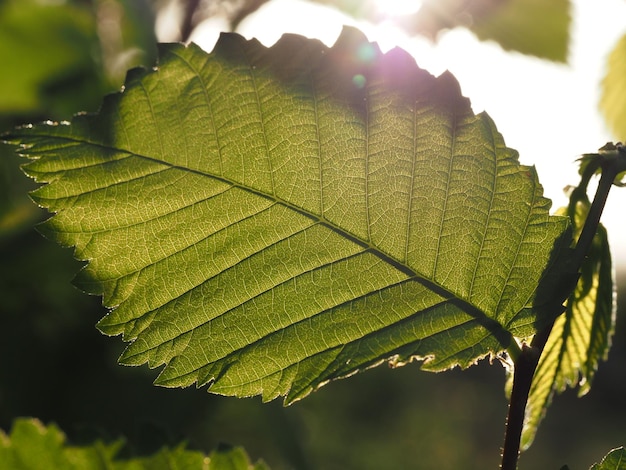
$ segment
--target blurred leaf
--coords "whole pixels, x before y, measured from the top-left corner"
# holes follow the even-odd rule
[[[98,443],[90,448],[78,449],[69,447],[64,449],[65,435],[55,426],[44,427],[39,421],[30,419],[19,419],[14,422],[10,435],[6,435],[0,431],[0,470],[34,470],[44,467],[58,469],[90,468],[85,465],[95,468],[94,463],[102,461],[111,461],[121,446],[120,442],[109,445]],[[73,461],[80,462],[81,467],[74,465]]]
[[[626,470],[626,451],[623,446],[618,448],[614,449],[607,454],[599,464],[597,463],[591,466],[589,470]]]
[[[246,453],[242,448],[233,448],[229,446],[222,446],[212,453],[209,458],[208,470],[269,470],[265,463],[260,461],[253,466],[250,462],[249,458]]]
[[[474,32],[479,39],[495,41],[504,49],[563,63],[567,60],[569,38],[569,29],[571,21],[569,0],[488,0],[422,0],[420,9],[415,13],[393,18],[396,23],[410,34],[419,34],[435,40],[442,31],[459,27],[464,27]],[[383,19],[375,1],[369,0],[314,0],[320,3],[332,5],[357,18],[362,18],[376,22]],[[407,4],[418,0],[406,0]]]
[[[475,24],[469,28],[482,40],[494,40],[504,49],[559,62],[566,62],[568,53],[569,31],[571,20],[568,0],[552,0],[548,2],[541,0],[509,0],[501,2],[500,6],[496,7],[491,15],[476,20]]]
[[[626,34],[618,42],[608,58],[607,69],[606,75],[602,83],[602,95],[600,101],[600,108],[610,129],[616,137],[621,140],[626,140]]]
[[[197,451],[186,450],[183,445],[173,449],[163,448],[152,456],[122,459],[118,455],[123,445],[123,440],[108,444],[98,441],[88,446],[71,446],[66,443],[64,434],[54,425],[45,426],[37,420],[21,418],[14,421],[10,436],[0,432],[0,470],[39,470],[43,468],[58,470],[93,470],[105,468],[109,470],[169,470],[173,469],[188,470],[269,470],[262,461],[252,466],[243,448],[225,448],[212,452],[208,457]]]
[[[76,246],[76,257],[91,261],[76,280],[83,289],[104,296],[104,304],[114,308],[99,324],[102,331],[132,341],[120,360],[126,364],[166,365],[156,382],[165,386],[209,385],[212,392],[236,396],[262,395],[265,401],[287,394],[286,402],[301,398],[326,382],[387,361],[395,365],[419,357],[426,369],[438,371],[457,366],[468,367],[479,359],[507,348],[515,335],[530,337],[541,320],[530,306],[555,242],[567,227],[566,218],[549,216],[550,201],[544,198],[534,169],[520,165],[515,152],[507,148],[487,114],[474,115],[450,73],[437,78],[418,68],[408,54],[398,49],[384,55],[357,30],[346,29],[334,47],[288,34],[270,49],[234,34],[224,34],[210,55],[193,46],[163,45],[157,71],[131,71],[123,93],[107,97],[98,115],[78,115],[70,125],[40,125],[16,130],[12,138],[32,160],[26,171],[45,185],[33,197],[56,214],[42,230],[61,244]]]
[[[558,317],[551,332],[534,375],[526,410],[526,416],[522,439],[522,448],[527,449],[532,443],[539,425],[551,401],[554,392],[562,392],[568,387],[580,386],[579,397],[589,391],[600,360],[606,360],[615,324],[616,310],[616,300],[613,268],[606,229],[600,224],[589,253],[581,269],[581,274],[575,289],[568,300],[565,314]],[[569,209],[560,211],[569,215],[575,234],[575,240],[579,237],[590,208],[590,202],[586,194],[588,180],[595,172],[595,165],[590,165],[590,157],[582,161],[581,167],[586,169],[580,186],[571,191]]]
[[[53,113],[58,117],[67,118],[80,109],[95,109],[98,97],[103,91],[99,65],[98,40],[94,18],[89,9],[64,3],[42,2],[30,0],[6,0],[0,4],[0,61],[4,70],[0,75],[0,115],[31,115],[43,112]]]
[[[434,39],[442,30],[455,28],[459,26],[466,27],[472,31],[482,40],[492,40],[497,42],[501,48],[564,63],[567,59],[570,19],[569,0],[552,0],[548,2],[541,0],[478,0],[470,1],[448,0],[424,0],[422,7],[417,13],[401,20],[401,24],[411,33],[424,35]]]

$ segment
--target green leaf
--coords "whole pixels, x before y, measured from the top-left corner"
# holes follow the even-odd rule
[[[607,454],[599,464],[597,463],[591,466],[589,470],[626,470],[626,451],[623,446],[618,448],[614,449]]]
[[[580,386],[579,396],[586,394],[590,389],[599,361],[607,358],[616,319],[616,295],[613,268],[606,229],[600,224],[587,257],[583,264],[577,285],[568,300],[565,314],[556,319],[534,375],[526,409],[526,416],[521,443],[522,449],[527,449],[532,443],[541,420],[545,414],[554,393],[563,391],[568,387]],[[568,214],[573,224],[575,239],[579,237],[590,208],[590,202],[586,194],[588,179],[596,169],[585,160],[583,164],[587,174],[580,186],[571,192],[569,209],[560,211]]]
[[[210,55],[193,46],[162,45],[157,70],[130,72],[123,93],[107,97],[98,115],[80,115],[70,124],[44,124],[21,129],[6,138],[21,145],[32,160],[25,170],[40,182],[49,182],[33,195],[38,203],[57,213],[41,230],[63,245],[76,246],[76,257],[90,262],[77,278],[78,286],[97,295],[113,310],[99,323],[100,330],[131,342],[120,360],[125,364],[164,366],[156,382],[168,386],[209,385],[212,392],[240,396],[261,395],[265,401],[285,394],[287,403],[303,397],[326,382],[387,361],[396,364],[421,358],[427,370],[439,371],[456,366],[467,367],[483,357],[507,349],[514,335],[528,338],[542,321],[530,307],[555,242],[567,228],[567,218],[549,216],[550,201],[544,198],[534,168],[521,166],[486,114],[474,115],[450,73],[437,78],[418,68],[407,53],[396,49],[384,55],[358,31],[346,29],[334,47],[289,34],[269,49],[234,34],[224,34]]]
[[[567,58],[569,39],[569,30],[571,19],[569,10],[570,6],[568,0],[553,0],[549,2],[542,0],[511,0],[501,3],[494,13],[483,20],[479,20],[470,29],[482,40],[496,40],[504,50],[510,50],[558,62],[566,62]]]
[[[538,0],[481,1],[461,2],[454,0],[424,0],[421,9],[415,14],[401,20],[401,24],[410,32],[436,38],[440,31],[460,26],[469,28],[479,39],[496,41],[502,48],[558,62],[565,62],[567,58],[571,18],[569,0],[553,0],[549,2]]]
[[[257,462],[254,466],[251,464],[248,456],[243,448],[234,448],[222,445],[215,451],[210,454],[209,461],[208,470],[269,470],[265,463],[261,461]]]
[[[223,447],[214,451],[208,456],[196,451],[186,450],[182,444],[174,449],[164,448],[150,456],[123,459],[118,455],[124,444],[121,440],[108,444],[98,441],[88,446],[74,446],[67,444],[65,436],[59,428],[53,424],[45,426],[36,419],[20,418],[14,421],[10,435],[6,435],[0,429],[0,470],[38,470],[44,468],[59,470],[99,470],[105,468],[109,470],[169,470],[173,469],[188,470],[269,470],[261,460],[253,466],[244,450],[240,448]]]
[[[602,93],[600,101],[600,108],[609,127],[617,138],[626,141],[626,36],[625,34],[617,43],[608,58],[606,75],[602,83]]]
[[[567,58],[571,20],[569,0],[509,0],[505,1],[483,0],[464,1],[454,0],[422,0],[420,9],[416,13],[392,18],[397,24],[411,34],[418,34],[435,40],[442,31],[459,27],[467,28],[483,41],[495,41],[504,49],[559,62],[565,62]],[[358,0],[314,0],[318,3],[332,5],[350,15],[378,23],[383,19],[375,5]]]

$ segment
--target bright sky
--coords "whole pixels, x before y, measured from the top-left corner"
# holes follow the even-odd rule
[[[566,203],[562,188],[578,183],[577,168],[574,162],[580,153],[593,152],[608,141],[616,140],[607,130],[598,111],[599,87],[604,71],[606,57],[621,35],[626,34],[626,2],[622,0],[573,0],[573,25],[568,65],[559,65],[514,53],[502,51],[497,44],[481,42],[466,30],[459,29],[448,32],[434,45],[422,38],[409,38],[396,29],[390,21],[377,26],[357,22],[331,8],[298,0],[273,0],[243,22],[237,31],[249,38],[255,37],[266,45],[272,45],[285,31],[318,38],[330,46],[340,33],[343,24],[355,25],[365,32],[369,39],[377,41],[385,51],[397,45],[411,53],[421,67],[438,76],[447,68],[458,78],[465,96],[469,97],[475,112],[486,110],[494,120],[507,145],[519,151],[522,163],[536,166],[547,196],[554,200],[553,209]],[[608,229],[617,269],[626,273],[626,188],[613,188],[602,220]],[[220,30],[226,25],[214,20],[199,28],[191,39],[207,50],[211,50]],[[379,0],[381,7],[406,6],[407,0]]]

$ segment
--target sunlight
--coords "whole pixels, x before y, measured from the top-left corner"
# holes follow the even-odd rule
[[[300,0],[273,0],[260,7],[253,15],[243,20],[237,31],[246,37],[259,39],[265,46],[271,46],[285,33],[295,33],[320,40],[329,47],[333,45],[340,33],[343,24],[356,25],[356,20],[332,7]]]
[[[448,69],[459,81],[464,95],[470,97],[474,113],[486,110],[496,123],[507,145],[519,151],[522,163],[536,165],[546,195],[553,200],[553,209],[567,203],[562,188],[577,181],[577,168],[574,162],[580,152],[593,151],[611,139],[597,108],[598,92],[604,71],[605,56],[624,31],[623,20],[626,4],[623,0],[606,0],[601,8],[583,0],[573,1],[570,59],[568,64],[557,64],[512,52],[506,52],[494,42],[482,42],[467,29],[459,28],[441,34],[436,44],[421,36],[411,37],[395,24],[402,16],[418,10],[422,2],[417,0],[368,0],[373,16],[380,16],[380,21],[365,21],[356,19],[332,7],[302,0],[271,0],[239,25],[238,32],[248,38],[256,38],[269,47],[287,32],[318,38],[328,46],[333,46],[344,24],[355,26],[365,33],[369,40],[378,42],[384,53],[397,45],[409,52],[420,66],[436,76]],[[623,219],[624,196],[616,195],[608,201],[603,220],[610,230],[622,234],[626,227],[616,227]],[[208,52],[212,49],[220,27],[214,23],[208,28],[198,28],[193,39]],[[626,269],[626,238],[619,238],[613,246],[620,268]],[[357,75],[352,80],[356,87],[366,86],[365,78]]]
[[[421,0],[374,0],[375,9],[378,16],[390,18],[399,17],[416,13],[420,8],[422,3]]]

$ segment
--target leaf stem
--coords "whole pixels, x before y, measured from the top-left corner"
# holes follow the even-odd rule
[[[518,460],[526,407],[535,371],[544,348],[554,324],[553,320],[549,325],[537,332],[532,341],[530,346],[524,345],[518,357],[514,359],[515,369],[507,419],[501,466],[501,470],[516,470]],[[602,173],[596,193],[570,261],[572,272],[579,272],[592,244],[609,193],[615,179],[619,173],[625,171],[626,161],[622,145],[618,147],[617,158],[606,158],[601,165]],[[553,304],[555,308],[561,308],[570,293],[565,293],[563,297]],[[586,175],[581,182],[585,190],[590,175]],[[557,317],[559,312],[545,312],[554,313],[553,317]]]
[[[537,349],[524,345],[522,352],[515,363],[513,387],[511,393],[510,401],[506,425],[505,439],[503,448],[501,470],[515,470],[517,466],[526,405],[532,382],[532,378],[538,362],[539,355]]]
[[[511,338],[511,341],[507,349],[507,352],[513,363],[516,363],[519,357],[522,353],[522,350],[514,338]]]
[[[597,190],[588,214],[582,231],[575,248],[571,264],[579,270],[590,248],[597,230],[602,213],[610,190],[616,177],[619,172],[615,165],[611,165],[606,167],[602,173]]]

